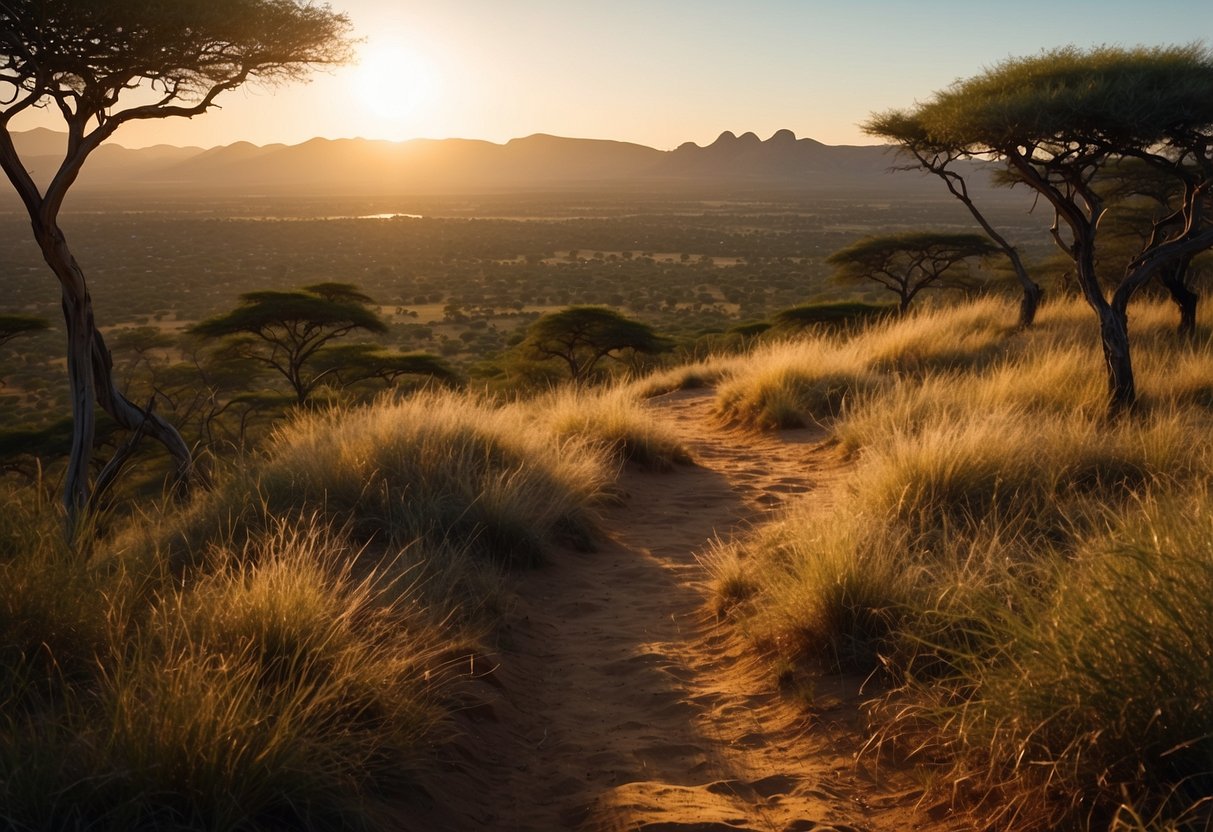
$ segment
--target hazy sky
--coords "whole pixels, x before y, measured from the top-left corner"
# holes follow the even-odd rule
[[[462,137],[502,141],[539,132],[568,136],[628,140],[667,150],[688,139],[704,145],[724,130],[757,132],[764,139],[781,127],[832,144],[872,144],[855,126],[873,111],[904,106],[1004,58],[1030,54],[1058,45],[1213,43],[1213,0],[1036,0],[992,1],[794,0],[488,0],[331,0],[330,6],[349,15],[362,42],[358,50],[368,64],[316,75],[309,84],[236,91],[219,100],[224,109],[196,118],[125,126],[114,140],[131,147],[157,143],[210,146],[238,141],[298,143],[314,136],[400,139]]]

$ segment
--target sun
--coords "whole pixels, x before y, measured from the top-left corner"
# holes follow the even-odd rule
[[[369,44],[362,52],[353,74],[353,81],[359,101],[365,111],[387,127],[401,128],[415,123],[437,96],[438,80],[432,65],[422,54],[399,43]]]

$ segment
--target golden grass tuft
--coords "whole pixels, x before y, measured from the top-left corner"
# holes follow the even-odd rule
[[[1110,422],[1105,415],[1105,382],[1092,314],[1079,302],[1051,302],[1031,332],[1011,332],[1012,310],[988,300],[957,308],[928,310],[844,337],[813,337],[755,351],[749,363],[737,362],[718,392],[721,410],[756,425],[792,424],[796,417],[827,423],[857,460],[837,506],[828,513],[807,502],[709,561],[717,578],[717,607],[765,646],[788,659],[879,673],[893,687],[875,711],[880,720],[874,741],[913,750],[922,763],[940,769],[935,779],[963,784],[951,796],[983,806],[995,826],[1032,829],[1120,824],[1123,828],[1179,828],[1204,816],[1201,806],[1213,782],[1213,668],[1209,667],[1213,370],[1209,336],[1186,340],[1175,335],[1173,307],[1143,301],[1131,313],[1142,406],[1126,417]],[[826,391],[846,387],[836,400],[814,394],[816,379]]]
[[[518,406],[562,441],[589,442],[602,448],[614,459],[620,462],[630,462],[651,470],[668,470],[676,464],[688,464],[692,461],[689,452],[676,436],[654,416],[631,386],[615,386],[607,388],[593,389],[565,387]]]
[[[564,543],[587,545],[596,532],[595,507],[617,467],[611,443],[644,435],[662,455],[677,453],[631,397],[585,399],[597,412],[578,434],[579,426],[548,423],[556,410],[494,405],[469,395],[435,393],[361,409],[307,415],[279,429],[263,458],[251,460],[182,513],[148,514],[98,547],[89,562],[64,548],[52,511],[33,503],[0,517],[0,827],[20,829],[88,828],[275,829],[378,828],[381,809],[419,783],[462,695],[452,661],[476,651],[505,601],[503,569],[533,563]]]

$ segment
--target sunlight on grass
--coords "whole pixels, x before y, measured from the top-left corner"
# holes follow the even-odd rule
[[[1198,818],[1211,773],[1208,646],[1210,547],[1210,368],[1208,340],[1185,341],[1174,334],[1174,308],[1162,303],[1138,303],[1132,318],[1144,400],[1134,415],[1111,423],[1104,414],[1106,385],[1088,311],[1075,301],[1048,304],[1031,332],[1010,332],[996,303],[982,302],[952,310],[930,310],[844,337],[819,337],[772,346],[733,366],[717,397],[721,410],[758,426],[785,426],[810,419],[828,424],[857,462],[835,509],[826,512],[808,501],[745,540],[719,548],[708,561],[716,577],[716,605],[768,650],[785,658],[881,675],[889,691],[873,704],[874,747],[895,746],[957,786],[950,796],[979,807],[1002,828],[1113,824],[1122,829],[1178,829],[1181,818]],[[847,391],[835,401],[812,394],[818,378],[842,378],[822,385]]]

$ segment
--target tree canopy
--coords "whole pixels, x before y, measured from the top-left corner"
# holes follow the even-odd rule
[[[1073,259],[1079,288],[1098,317],[1108,378],[1110,410],[1118,411],[1132,404],[1136,395],[1128,338],[1127,305],[1133,294],[1163,266],[1213,245],[1213,230],[1205,215],[1213,174],[1213,55],[1201,45],[1126,49],[1103,46],[1085,51],[1069,46],[1026,58],[1013,58],[939,92],[907,114],[925,141],[957,150],[968,158],[991,158],[1003,162],[1013,176],[1038,192],[1054,210],[1053,240]],[[1180,221],[1159,230],[1157,238],[1115,278],[1103,275],[1112,288],[1109,298],[1096,271],[1096,243],[1105,205],[1096,183],[1102,170],[1124,159],[1138,159],[1182,183],[1183,197],[1176,208]]]
[[[19,336],[49,329],[49,323],[44,319],[36,316],[18,315],[0,315],[0,347]]]
[[[988,237],[1006,256],[1023,291],[1019,320],[1020,327],[1031,327],[1044,291],[1030,276],[1017,249],[1002,233],[997,230],[971,196],[966,177],[956,168],[967,155],[964,147],[932,137],[916,113],[895,110],[874,115],[861,126],[869,134],[893,141],[899,148],[900,152],[913,158],[915,163],[904,167],[905,170],[919,169],[933,174],[943,182],[950,193],[966,207]]]
[[[88,285],[58,222],[59,210],[89,155],[124,124],[140,120],[201,115],[213,106],[220,95],[250,81],[273,82],[298,78],[311,68],[343,62],[349,54],[349,19],[309,0],[176,0],[162,3],[145,0],[3,0],[0,4],[0,166],[24,204],[43,257],[59,283],[68,339],[68,368],[74,431],[64,489],[69,528],[73,529],[91,500],[88,465],[93,448],[98,405],[136,438],[146,432],[166,446],[178,462],[178,482],[187,482],[192,472],[191,453],[178,432],[149,408],[128,401],[113,383],[110,353],[96,324]],[[13,144],[13,119],[39,106],[60,114],[67,129],[64,155],[44,190],[35,182]]]
[[[246,335],[248,340],[236,343],[238,351],[247,358],[257,362],[280,374],[289,384],[299,404],[303,404],[329,370],[312,371],[311,366],[319,351],[335,339],[342,338],[357,329],[379,334],[387,331],[386,325],[370,305],[374,301],[349,283],[321,283],[290,291],[257,291],[240,295],[241,305],[227,313],[198,323],[188,329],[191,333],[210,338]]]
[[[331,345],[317,354],[315,363],[319,373],[324,374],[325,381],[345,388],[373,381],[378,382],[382,385],[394,385],[402,376],[422,376],[444,385],[454,385],[459,379],[458,374],[441,358],[432,354],[417,352],[404,353],[375,344],[357,343],[351,344]]]
[[[532,324],[521,346],[524,353],[537,360],[555,359],[565,363],[574,382],[579,384],[589,379],[601,359],[608,357],[617,358],[625,351],[649,354],[660,352],[668,348],[668,342],[656,334],[648,325],[628,318],[608,308],[584,306],[569,308],[545,315]]]
[[[918,293],[928,287],[941,285],[947,274],[969,258],[987,256],[999,250],[986,236],[970,233],[920,231],[865,237],[830,255],[825,262],[838,268],[836,275],[841,280],[870,280],[897,294],[900,310],[904,312]]]

